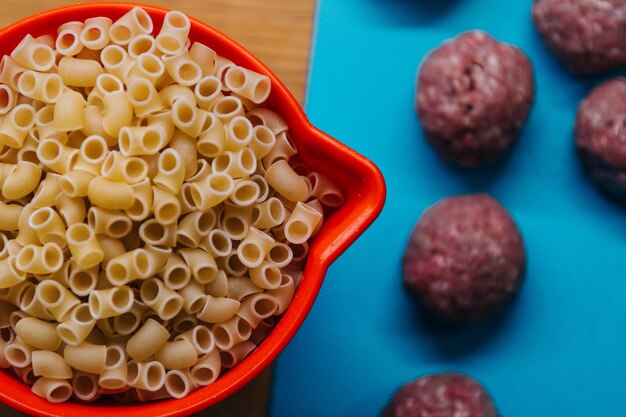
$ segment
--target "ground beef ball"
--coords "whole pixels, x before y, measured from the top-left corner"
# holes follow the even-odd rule
[[[565,63],[571,72],[582,75],[596,74],[613,69],[626,64],[626,0],[535,0],[533,5],[532,14],[535,26],[550,50]]]
[[[604,190],[622,202],[626,202],[626,78],[617,78],[608,81],[594,89],[580,104],[576,120],[575,133],[577,151],[589,173]]]
[[[465,375],[454,373],[443,373],[423,377],[407,384],[398,390],[381,416],[384,417],[498,417],[498,413],[489,395],[477,381]]]
[[[516,142],[528,116],[534,97],[534,79],[532,65],[524,53],[514,46],[499,42],[480,30],[461,34],[458,38],[445,43],[428,55],[422,64],[418,75],[416,109],[427,139],[435,148],[444,160],[469,168],[498,159]]]
[[[407,289],[416,296],[421,305],[437,317],[449,322],[465,322],[483,319],[493,313],[516,293],[522,281],[525,268],[525,249],[519,230],[507,211],[493,198],[484,194],[476,194],[446,198],[427,209],[413,231],[406,249],[403,262],[404,282]]]

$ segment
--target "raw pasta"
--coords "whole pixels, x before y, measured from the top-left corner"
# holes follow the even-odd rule
[[[56,403],[74,398],[89,403],[109,394],[122,401],[180,398],[217,380],[222,372],[237,365],[260,343],[293,299],[312,236],[319,232],[326,209],[342,205],[344,194],[324,173],[310,172],[293,157],[297,152],[284,119],[263,105],[271,93],[271,77],[240,66],[201,43],[189,41],[191,21],[181,12],[168,12],[158,34],[148,13],[137,6],[116,21],[102,16],[61,25],[56,36],[26,37],[0,65],[0,368],[11,368],[39,396]]]

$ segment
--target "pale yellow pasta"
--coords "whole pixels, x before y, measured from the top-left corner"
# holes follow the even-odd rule
[[[250,268],[249,272],[250,274],[250,278],[255,285],[261,288],[266,289],[273,289],[278,288],[281,282],[281,273],[280,268],[273,264],[263,261],[258,267]]]
[[[95,178],[94,174],[82,170],[74,169],[67,172],[60,177],[58,181],[62,191],[69,197],[86,197],[88,193],[88,188],[91,181]]]
[[[165,284],[168,288],[175,290],[181,289],[188,285],[191,278],[191,272],[189,268],[182,258],[177,254],[172,254],[163,268],[159,270],[158,275],[162,277]]]
[[[276,265],[280,268],[284,268],[290,264],[293,258],[293,252],[290,246],[282,242],[275,242],[267,255],[266,259],[267,261]]]
[[[253,342],[249,341],[244,341],[234,346],[229,350],[220,352],[222,367],[226,369],[231,369],[243,360],[250,352],[256,348],[256,346]]]
[[[106,140],[101,135],[91,135],[84,139],[81,144],[78,157],[72,168],[74,170],[79,170],[87,172],[95,176],[100,175],[101,170],[101,166],[107,156],[108,148]]]
[[[109,261],[106,267],[106,276],[110,283],[116,286],[122,286],[135,280],[148,278],[152,270],[152,260],[145,249],[136,249],[117,256]]]
[[[103,177],[96,177],[89,183],[88,196],[91,203],[100,207],[112,210],[126,210],[132,207],[134,202],[134,194],[131,186],[126,183],[112,181]]]
[[[187,87],[177,84],[173,84],[160,90],[159,93],[162,101],[167,108],[171,108],[176,100],[183,98],[188,102],[196,103],[196,97],[193,90]]]
[[[75,294],[82,297],[89,296],[90,293],[95,290],[97,284],[98,274],[98,267],[94,267],[86,269],[82,269],[78,267],[71,260],[71,266],[68,278],[69,289]]]
[[[86,137],[87,137],[82,131],[78,130],[70,131],[67,135],[67,140],[66,145],[72,148],[80,148],[80,146]]]
[[[265,174],[265,178],[269,185],[277,191],[280,195],[293,202],[305,200],[309,194],[309,189],[308,184],[305,178],[297,174],[289,165],[285,160],[280,160],[268,167]]]
[[[212,164],[212,170],[216,173],[226,173],[232,178],[236,179],[250,176],[255,172],[257,164],[254,153],[248,148],[243,148],[237,151],[227,151],[213,159]]]
[[[226,297],[228,288],[228,279],[225,272],[222,270],[220,270],[216,279],[211,282],[211,283],[204,285],[204,290],[206,294],[215,297]]]
[[[116,333],[122,336],[130,336],[136,331],[141,323],[142,316],[145,311],[148,308],[136,300],[130,310],[113,318],[113,328]]]
[[[2,120],[0,123],[0,145],[5,145],[11,148],[20,148],[23,144],[29,131],[33,128],[34,125],[35,111],[33,107],[27,104],[19,104],[12,109]]]
[[[196,209],[191,193],[191,183],[186,182],[182,185],[180,193],[177,196],[177,197],[181,206],[181,215],[184,215]]]
[[[171,247],[176,245],[176,233],[177,225],[174,223],[166,226],[161,224],[155,219],[150,219],[143,222],[139,229],[139,236],[143,242],[156,246],[169,246]]]
[[[66,230],[66,225],[58,213],[50,207],[44,207],[34,210],[29,218],[28,223],[30,227],[36,234],[39,240],[42,244],[49,243],[54,243],[63,248],[67,244],[65,236]]]
[[[179,221],[177,229],[177,241],[182,244],[188,247],[198,247],[202,238],[210,233],[216,223],[216,216],[214,210],[210,210],[206,211],[194,211],[186,215]]]
[[[249,277],[241,276],[240,277],[234,276],[235,277],[228,277],[227,297],[234,300],[241,301],[250,295],[260,293],[261,293],[265,290],[256,285]]]
[[[263,125],[267,127],[276,135],[277,135],[288,130],[288,126],[284,120],[276,113],[269,109],[260,107],[252,110],[247,113],[247,115],[251,122],[255,125]]]
[[[84,47],[80,40],[80,35],[84,28],[84,23],[80,22],[67,22],[59,27],[57,30],[58,35],[55,44],[57,53],[67,56],[72,56],[78,54]]]
[[[200,67],[202,71],[204,77],[212,75],[215,67],[216,52],[207,46],[198,42],[194,42],[191,46],[189,51],[192,58]]]
[[[203,325],[197,325],[191,329],[176,336],[175,341],[184,340],[192,344],[198,356],[206,354],[215,349],[215,342],[212,330]]]
[[[244,207],[252,206],[259,199],[260,195],[260,189],[259,185],[255,182],[251,180],[247,179],[240,179],[236,181],[235,187],[229,199],[235,204]]]
[[[217,77],[210,75],[202,77],[196,85],[194,89],[195,98],[196,98],[198,106],[204,110],[211,111],[213,105],[216,101],[224,96],[222,92],[222,85],[220,81]],[[207,69],[201,67],[204,71]]]
[[[3,84],[0,84],[0,115],[3,115],[9,112],[16,104],[18,96],[18,93],[7,85]]]
[[[169,370],[174,369],[182,369],[191,367],[197,362],[198,356],[193,344],[185,339],[175,341],[166,343],[155,355],[155,360],[163,364],[164,368]]]
[[[106,352],[105,369],[99,376],[96,387],[98,384],[101,388],[112,390],[125,388],[128,377],[128,371],[126,359],[126,354],[123,348],[119,346],[112,345],[107,347]]]
[[[148,171],[148,165],[145,161],[138,157],[130,156],[125,156],[121,153],[117,151],[110,151],[102,163],[100,172],[103,178],[112,181],[122,182],[129,185],[141,182],[147,177]],[[122,136],[121,131],[119,136]]]
[[[118,45],[128,45],[132,38],[141,34],[150,34],[153,30],[153,24],[151,18],[146,11],[139,7],[135,7],[110,26],[109,35],[112,42]]]
[[[157,82],[165,73],[165,67],[161,59],[149,52],[144,52],[135,57],[135,63],[128,76],[129,81],[136,77],[140,77],[149,81],[156,87]],[[129,53],[132,58],[132,53],[129,49]],[[159,96],[162,100],[162,96],[159,92]],[[145,42],[137,41],[143,43]]]
[[[83,29],[79,37],[80,41],[84,47],[90,50],[99,51],[109,44],[109,29],[112,23],[111,19],[104,17],[93,17],[85,20]]]
[[[269,229],[278,226],[283,223],[286,217],[286,211],[280,200],[274,197],[272,197],[255,206],[252,217],[252,226],[261,229]]]
[[[238,116],[244,116],[245,112],[241,100],[236,97],[232,96],[227,96],[220,98],[213,103],[212,110],[215,115],[224,123],[227,123],[235,117]]]
[[[3,259],[7,258],[9,256],[8,249],[8,243],[9,239],[5,233],[0,233],[0,260]]]
[[[203,286],[196,281],[192,279],[186,286],[178,291],[183,300],[183,311],[188,314],[195,314],[201,310],[204,306],[206,302],[206,297],[205,292]]]
[[[172,106],[171,117],[174,124],[180,131],[192,137],[197,137],[203,129],[206,118],[208,117],[206,112],[197,108],[194,102],[184,97],[180,97],[174,101]]]
[[[147,219],[150,215],[153,202],[153,196],[152,187],[148,178],[130,186],[134,196],[134,204],[128,209],[125,212],[130,219],[134,221],[141,221]]]
[[[18,321],[15,327],[16,334],[28,345],[38,349],[53,351],[57,350],[61,344],[61,340],[56,331],[56,325],[52,323],[32,317],[27,317]]]
[[[195,173],[197,166],[197,161],[198,159],[196,145],[196,139],[180,131],[176,130],[173,135],[169,144],[170,148],[175,149],[181,157],[186,170],[185,171],[185,178],[192,177]]]
[[[235,315],[225,322],[214,325],[212,329],[216,347],[222,351],[226,351],[230,349],[235,345],[249,339],[252,332],[252,328],[250,324],[238,315]]]
[[[35,286],[30,281],[24,280],[17,284],[7,288],[0,289],[0,300],[8,302],[16,306],[20,306],[21,299],[26,291],[30,288]],[[15,311],[11,316],[16,313],[20,313],[20,311]]]
[[[236,66],[232,61],[220,55],[216,55],[215,60],[215,66],[213,71],[213,75],[220,79],[223,85],[223,91],[229,91],[227,86],[224,85],[224,77],[227,70],[232,67]]]
[[[198,388],[190,374],[188,369],[183,369],[179,370],[171,370],[167,372],[164,387],[169,395],[173,398],[179,399],[184,397],[194,390]]]
[[[32,360],[33,374],[36,376],[40,376],[48,378],[61,379],[67,379],[72,378],[73,374],[71,369],[62,356],[55,352],[47,350],[32,351]]]
[[[28,69],[20,64],[18,62],[8,55],[4,55],[0,62],[0,82],[7,85],[10,89],[17,92],[18,88],[18,80],[21,74]],[[16,96],[16,103],[18,99]]]
[[[30,34],[27,34],[10,55],[16,61],[21,65],[27,68],[35,71],[44,72],[50,70],[55,63],[55,54],[51,47],[34,39]]]
[[[212,383],[216,381],[219,376],[221,369],[221,360],[218,349],[214,349],[205,355],[199,358],[198,362],[190,369],[190,374],[193,380],[197,385],[202,386],[210,385]]]
[[[218,271],[217,265],[212,255],[202,249],[187,248],[181,249],[178,252],[183,258],[190,270],[194,279],[201,284],[206,284],[211,282],[217,277]]]
[[[221,228],[232,240],[241,240],[247,235],[252,218],[253,210],[253,206],[241,207],[227,201],[224,205],[224,212],[221,223]]]
[[[151,113],[157,112],[165,108],[157,91],[153,83],[148,79],[140,77],[134,77],[127,84],[127,95],[137,117],[143,117]]]
[[[88,304],[84,303],[79,305],[73,309],[69,318],[58,325],[57,331],[62,341],[68,345],[76,346],[84,341],[92,330],[95,325],[95,320],[91,315],[89,309]]]
[[[2,196],[8,200],[18,200],[33,192],[39,185],[42,172],[41,168],[37,165],[33,163],[25,161],[20,161],[4,175],[1,180],[2,184]]]
[[[130,58],[137,60],[140,55],[145,54],[154,54],[156,47],[156,42],[154,38],[149,34],[140,34],[132,38],[129,43],[127,49]]]
[[[128,363],[128,377],[127,384],[132,387],[151,392],[155,392],[162,388],[165,382],[165,369],[161,363],[157,361],[145,362],[137,362],[133,360]]]
[[[262,160],[264,167],[268,168],[277,161],[282,160],[288,161],[289,159],[297,153],[295,146],[291,140],[287,135],[287,131],[280,133],[276,135],[276,143],[274,146]]]
[[[271,83],[269,77],[238,66],[231,66],[225,73],[224,78],[226,87],[231,91],[250,100],[256,104],[264,102],[268,98],[271,91]]]
[[[9,257],[13,256],[17,256],[21,250],[24,246],[17,241],[17,239],[13,239],[7,242],[7,253]]]
[[[205,157],[214,158],[223,153],[226,148],[226,137],[224,128],[222,123],[213,113],[209,113],[205,122],[205,127],[204,131],[200,132],[197,144],[196,145],[198,152]]]
[[[85,100],[80,93],[70,90],[66,90],[61,95],[54,107],[53,126],[59,131],[67,131],[79,130],[84,127],[84,108],[86,104]]]
[[[258,125],[253,128],[252,137],[249,146],[252,150],[256,156],[257,160],[264,158],[272,149],[276,143],[276,137],[272,131],[267,127],[263,125]]]
[[[20,94],[33,99],[36,100],[42,101],[49,104],[58,102],[63,92],[63,79],[57,74],[42,73],[30,70],[27,70],[20,75],[17,84],[17,88]]]
[[[97,103],[102,105],[101,111],[104,109],[104,104],[103,100],[106,95],[115,92],[124,92],[124,86],[121,80],[115,75],[108,73],[103,73],[97,77],[95,85],[93,89],[88,96],[88,103],[93,104]]]
[[[157,173],[153,180],[156,185],[166,190],[174,195],[179,192],[184,180],[185,174],[185,168],[182,159],[176,150],[169,148],[160,153],[158,165],[159,168]]]
[[[164,286],[163,282],[155,278],[151,278],[143,282],[140,289],[140,296],[142,301],[148,306],[155,311],[162,320],[169,320],[176,316],[181,310],[183,306],[183,298],[174,291]]]
[[[69,318],[73,308],[77,306],[80,302],[71,291],[64,287],[56,281],[46,280],[38,284],[36,288],[36,296],[39,301],[54,317],[58,322],[62,322]]]
[[[131,289],[127,285],[104,290],[98,290],[92,291],[89,295],[89,307],[91,315],[97,320],[121,315],[131,309],[134,301],[134,295]]]
[[[5,345],[4,353],[6,361],[11,365],[17,368],[25,368],[31,364],[32,352],[34,349],[24,341],[18,336],[15,336],[14,340],[6,346]]]
[[[153,202],[152,211],[154,214],[156,220],[161,224],[165,226],[172,224],[175,224],[181,212],[180,204],[175,195],[159,187],[153,186]]]
[[[103,68],[97,61],[86,59],[78,59],[66,56],[59,61],[58,66],[58,73],[66,86],[75,87],[94,87],[98,78],[103,72]]]
[[[13,255],[0,260],[0,289],[4,289],[12,287],[22,282],[26,279],[26,273],[18,268],[16,264],[17,256]]]
[[[47,243],[41,246],[30,244],[21,248],[15,260],[15,265],[17,269],[25,273],[38,274],[48,274],[57,271],[62,267],[63,261],[63,254],[61,249],[56,243]]]
[[[174,55],[184,50],[187,42],[190,29],[190,22],[186,15],[177,11],[171,11],[166,14],[163,25],[159,34],[156,38],[156,45],[160,52],[166,55]]]
[[[202,71],[200,67],[192,58],[188,50],[184,50],[174,55],[162,57],[162,59],[167,72],[178,84],[189,87],[198,83],[202,77]],[[157,36],[157,47],[159,47],[159,40]]]
[[[148,319],[140,329],[129,339],[126,350],[131,358],[137,361],[144,361],[156,354],[165,344],[168,340],[170,336],[169,332],[163,326],[153,319]]]
[[[197,317],[201,320],[207,323],[218,323],[225,322],[236,314],[240,306],[240,302],[229,298],[218,298],[207,295],[206,297],[206,301],[203,308],[197,313]]]
[[[96,401],[100,396],[98,384],[98,378],[96,375],[80,372],[76,372],[73,377],[72,382],[72,387],[73,393],[79,401],[90,402]]]
[[[102,121],[104,130],[109,136],[117,137],[122,128],[131,124],[133,113],[133,108],[126,95],[123,91],[116,91],[105,95],[103,99],[104,107],[104,112]]]
[[[119,239],[110,237],[106,235],[98,234],[100,235],[95,235],[99,245],[103,251],[104,256],[101,264],[104,269],[110,260],[126,252],[126,249],[123,244]]]
[[[267,294],[263,293],[255,293],[243,298],[241,306],[236,315],[240,317],[244,320],[254,329],[264,320],[276,314],[279,307],[275,299]]]
[[[24,292],[21,298],[19,307],[21,311],[22,311],[33,317],[44,320],[54,320],[54,318],[48,311],[39,301],[36,297],[35,292],[35,286],[30,287],[30,285]]]
[[[84,127],[82,131],[85,135],[103,137],[108,148],[117,145],[117,137],[114,137],[107,134],[103,126],[103,115],[100,108],[95,105],[87,105],[84,110]],[[99,168],[99,167],[95,167],[92,169]]]
[[[66,401],[72,396],[72,387],[65,379],[56,379],[41,377],[32,385],[31,389],[34,394],[52,403],[61,403]]]
[[[22,206],[15,204],[7,204],[1,201],[0,202],[0,211],[4,214],[0,218],[0,230],[5,231],[14,231],[18,230],[19,220],[24,209]]]
[[[285,223],[285,237],[290,243],[300,244],[306,242],[313,233],[318,224],[323,218],[323,214],[308,205],[298,202],[295,208]]]
[[[101,262],[104,256],[103,252],[98,243],[95,237],[94,230],[86,224],[78,223],[68,227],[66,234],[66,238],[69,249],[78,267],[86,269],[96,266]]]
[[[194,316],[190,316],[181,311],[175,318],[171,320],[170,324],[172,331],[172,333],[180,335],[182,333],[189,331],[198,326],[198,319]]]
[[[190,190],[192,198],[197,208],[201,210],[207,210],[221,203],[229,197],[234,189],[234,182],[231,176],[223,173],[212,173],[203,180],[199,182],[193,183]]]
[[[75,197],[73,198],[69,197],[63,193],[60,193],[54,203],[57,210],[67,225],[69,226],[74,224],[83,222],[86,216],[86,207],[84,199],[79,197]]]
[[[17,163],[24,162],[28,162],[32,163],[36,165],[40,165],[40,162],[37,157],[36,152],[38,144],[38,141],[31,137],[31,133],[37,130],[37,128],[33,128],[29,133],[22,147],[17,152]]]
[[[131,231],[132,223],[131,221],[123,212],[119,211],[103,209],[95,206],[93,206],[88,210],[87,219],[89,225],[93,230],[96,235],[105,235],[114,238],[120,238],[126,236]]]
[[[140,156],[156,154],[166,141],[165,134],[162,130],[152,126],[138,126],[134,127],[125,127],[120,130],[119,139],[119,146],[121,154],[127,157],[138,155]]]
[[[175,129],[175,127],[172,121],[170,111],[166,110],[155,114],[147,115],[147,122],[149,126],[159,131],[163,141],[159,146],[160,150],[169,144],[173,136]]]
[[[103,345],[94,344],[87,342],[83,342],[76,346],[66,345],[63,351],[63,355],[66,362],[73,368],[79,371],[95,374],[100,374],[105,370],[106,354],[107,347]]]

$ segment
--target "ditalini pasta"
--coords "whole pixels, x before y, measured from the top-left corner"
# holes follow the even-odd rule
[[[106,395],[125,402],[180,398],[219,379],[221,373],[239,364],[267,335],[294,298],[309,248],[309,240],[320,231],[326,212],[344,204],[343,191],[325,174],[306,170],[290,137],[288,123],[264,104],[271,94],[272,78],[243,67],[191,38],[191,22],[183,13],[171,11],[156,26],[147,12],[137,6],[116,21],[103,16],[65,23],[57,29],[57,36],[27,37],[0,64],[0,368],[11,370],[39,396],[55,403],[74,399],[90,403]]]

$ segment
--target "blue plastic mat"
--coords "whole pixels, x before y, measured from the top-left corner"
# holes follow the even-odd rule
[[[319,297],[300,331],[278,360],[272,403],[272,417],[376,416],[401,384],[428,373],[449,370],[466,372],[481,381],[492,394],[503,417],[612,417],[626,414],[626,210],[606,199],[585,176],[573,148],[573,124],[579,100],[600,80],[582,80],[571,77],[545,49],[531,24],[529,0],[323,0],[320,6],[307,111],[314,124],[370,158],[383,170],[388,186],[388,200],[380,219],[331,267]],[[441,329],[425,323],[401,287],[401,257],[410,231],[425,208],[446,195],[485,191],[497,197],[514,215],[526,240],[529,261],[525,284],[518,299],[493,320],[454,331]],[[511,155],[496,167],[465,173],[441,164],[422,136],[413,108],[416,68],[426,53],[444,40],[473,28],[483,28],[501,40],[516,44],[529,54],[536,68],[538,96],[524,135]]]

